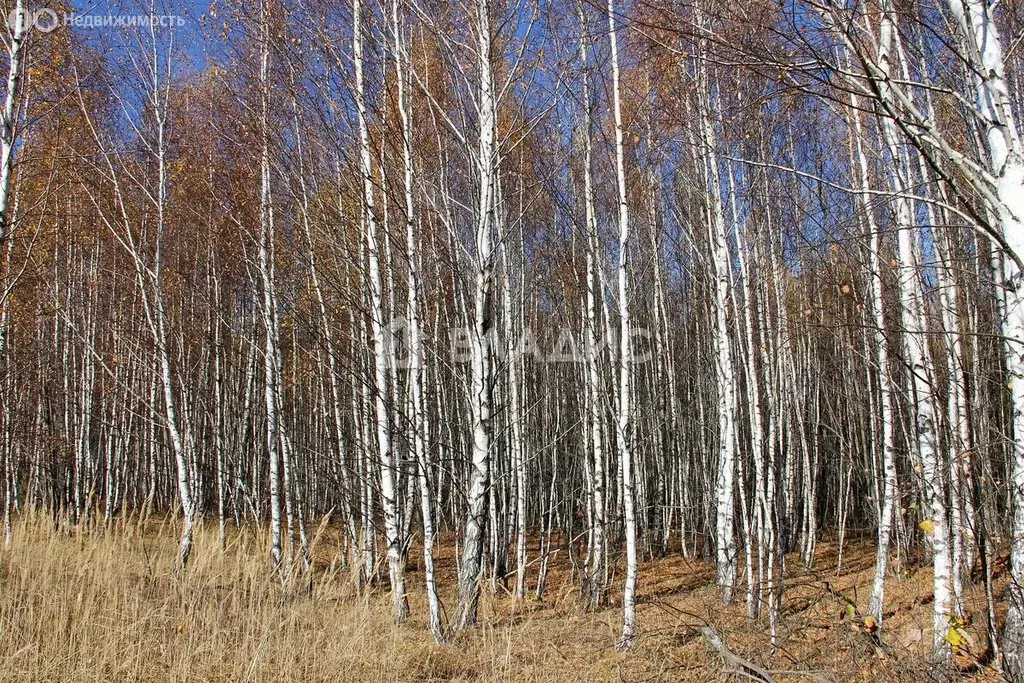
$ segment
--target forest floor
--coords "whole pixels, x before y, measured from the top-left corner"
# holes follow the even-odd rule
[[[840,574],[836,574],[837,544],[820,542],[813,571],[790,557],[776,649],[772,648],[765,623],[747,620],[742,579],[735,605],[721,606],[711,563],[684,560],[679,554],[643,562],[639,574],[639,640],[633,653],[618,653],[613,648],[622,622],[618,594],[612,594],[611,606],[595,613],[582,612],[565,552],[553,554],[544,599],[517,604],[502,587],[484,591],[478,629],[456,635],[448,645],[434,645],[426,626],[421,563],[413,552],[408,577],[413,617],[402,627],[391,624],[386,590],[357,593],[348,571],[338,568],[337,530],[322,528],[316,537],[313,589],[301,580],[290,590],[268,577],[265,539],[254,533],[233,533],[226,551],[220,550],[214,525],[199,530],[190,566],[179,579],[172,578],[177,529],[165,519],[143,525],[123,520],[107,531],[54,533],[51,523],[18,519],[10,549],[0,551],[0,680],[65,681],[311,681],[446,680],[661,681],[758,680],[752,672],[734,673],[738,665],[711,648],[699,629],[710,626],[734,655],[764,668],[776,681],[919,681],[928,679],[927,655],[931,641],[931,574],[927,566],[903,567],[887,584],[887,608],[880,640],[863,623],[875,556],[869,540],[847,544]],[[985,665],[985,595],[979,582],[966,592],[966,638],[956,659],[959,676],[978,681],[999,681],[998,675]],[[451,538],[444,538],[437,558],[444,605],[454,608],[455,568]],[[528,576],[533,590],[538,564],[532,564]]]

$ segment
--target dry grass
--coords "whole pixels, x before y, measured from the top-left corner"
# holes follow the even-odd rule
[[[893,613],[885,618],[887,652],[878,649],[863,628],[842,618],[843,604],[823,586],[825,582],[864,609],[871,575],[871,545],[847,549],[847,570],[841,578],[796,571],[789,577],[780,647],[772,653],[764,624],[747,622],[743,605],[720,606],[709,566],[676,557],[644,563],[640,576],[640,643],[633,654],[613,652],[620,617],[617,607],[590,614],[579,611],[566,560],[560,553],[553,565],[546,599],[516,606],[503,591],[483,598],[480,627],[443,646],[434,645],[426,630],[422,591],[412,594],[413,620],[400,628],[390,622],[385,591],[357,595],[348,574],[338,568],[330,530],[318,539],[312,594],[303,585],[289,590],[267,575],[264,539],[251,533],[234,534],[226,552],[219,549],[215,530],[200,530],[190,569],[179,579],[170,578],[176,540],[168,522],[141,524],[121,519],[114,529],[78,534],[56,533],[44,520],[20,519],[10,548],[0,552],[0,680],[69,681],[273,681],[468,680],[722,680],[722,664],[694,628],[710,624],[733,651],[774,671],[778,680],[815,680],[805,672],[819,671],[818,680],[922,680],[927,675],[926,650],[930,641],[927,568],[889,583],[889,602]],[[977,619],[968,630],[983,644],[983,604],[980,590],[972,588],[968,602]],[[968,654],[957,658],[964,674],[980,680],[997,680]],[[438,557],[444,585],[453,585],[454,567],[450,554]],[[829,567],[835,549],[823,544],[818,566]],[[415,559],[410,566],[410,585],[418,585],[423,576]]]

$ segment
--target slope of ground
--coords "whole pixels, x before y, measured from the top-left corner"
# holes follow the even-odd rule
[[[0,680],[77,681],[269,681],[472,680],[751,680],[752,672],[731,673],[742,666],[711,647],[700,629],[710,627],[734,656],[765,668],[775,680],[918,681],[928,678],[927,653],[930,642],[930,571],[926,568],[908,569],[888,583],[888,603],[881,647],[862,622],[872,575],[873,547],[867,542],[846,547],[842,573],[836,576],[837,547],[822,543],[812,572],[791,559],[777,644],[773,649],[765,623],[747,620],[741,585],[737,605],[722,606],[713,585],[713,566],[675,556],[644,562],[639,579],[641,637],[634,653],[616,653],[613,648],[621,621],[614,594],[610,608],[594,613],[581,612],[565,553],[554,554],[544,599],[516,605],[502,586],[484,591],[480,626],[442,646],[434,645],[426,629],[421,564],[413,557],[410,568],[412,620],[399,628],[390,623],[387,594],[381,589],[358,594],[347,571],[339,568],[333,530],[321,530],[316,539],[313,590],[300,580],[290,589],[268,578],[264,539],[249,533],[233,534],[226,552],[219,550],[215,528],[200,530],[190,567],[178,580],[171,576],[176,541],[169,521],[150,522],[142,532],[140,524],[122,520],[109,530],[84,533],[57,531],[46,522],[23,520],[16,524],[11,548],[0,552]],[[999,680],[985,665],[984,594],[978,585],[967,593],[967,641],[957,659],[960,675],[976,680]],[[455,586],[451,539],[445,539],[438,559],[442,586]],[[447,589],[441,595],[450,610],[455,598]]]

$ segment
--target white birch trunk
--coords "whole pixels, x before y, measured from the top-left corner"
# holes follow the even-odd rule
[[[1024,677],[1024,536],[1024,276],[1018,264],[1024,256],[1024,147],[1014,116],[1000,33],[992,6],[982,0],[948,0],[948,4],[958,23],[968,47],[969,59],[978,76],[976,106],[985,124],[984,130],[996,204],[990,208],[996,217],[1001,235],[1011,252],[1002,273],[1005,296],[1005,311],[1001,322],[1005,343],[1006,364],[1011,383],[1013,438],[1010,480],[1013,505],[1010,599],[1002,649],[1004,674],[1014,681]]]
[[[617,428],[617,437],[621,475],[626,553],[626,572],[623,599],[624,624],[617,646],[623,651],[634,648],[636,636],[636,608],[635,597],[637,574],[637,552],[636,523],[634,507],[634,482],[631,446],[631,399],[632,365],[628,282],[630,229],[628,208],[621,108],[620,76],[614,0],[608,0],[609,37],[611,49],[612,83],[612,104],[615,132],[615,152],[618,201],[619,253],[617,275],[620,322],[619,337],[619,394]]]
[[[717,393],[719,453],[715,488],[716,494],[716,573],[724,604],[734,599],[738,555],[734,536],[735,494],[735,432],[736,392],[728,320],[728,304],[730,296],[730,262],[719,172],[716,135],[709,111],[710,85],[705,75],[705,82],[701,85],[709,91],[701,94],[700,118],[701,140],[704,148],[710,220],[709,227],[712,272],[714,283],[712,342],[715,353],[715,369]]]
[[[391,428],[388,402],[390,397],[388,343],[385,339],[384,322],[385,315],[380,267],[380,248],[375,209],[369,135],[367,125],[364,86],[361,0],[353,0],[353,49],[356,85],[355,95],[358,122],[364,220],[369,271],[370,321],[374,360],[374,406],[381,485],[380,492],[384,516],[385,538],[391,586],[393,615],[397,622],[405,621],[409,613],[408,603],[405,591],[404,558],[401,542],[397,479],[398,472],[391,444]]]
[[[487,499],[490,482],[490,465],[492,433],[491,414],[492,367],[489,346],[489,338],[492,325],[491,304],[494,271],[493,216],[495,209],[493,195],[497,163],[495,146],[496,106],[492,69],[490,8],[488,0],[477,0],[475,10],[479,88],[479,144],[476,161],[478,174],[479,194],[476,212],[473,315],[470,337],[470,401],[472,433],[470,476],[463,547],[459,576],[459,597],[456,620],[457,628],[467,628],[475,624],[483,564],[483,542],[486,529]]]
[[[397,104],[402,124],[403,171],[406,221],[406,243],[408,263],[409,365],[410,400],[412,405],[413,454],[418,475],[423,535],[424,577],[428,601],[428,626],[437,643],[441,643],[445,639],[441,624],[439,599],[437,593],[433,558],[434,526],[434,506],[431,488],[428,446],[428,415],[424,402],[424,367],[420,297],[421,289],[419,244],[414,229],[416,217],[414,199],[412,147],[412,112],[406,96],[407,56],[399,14],[399,1],[393,0],[392,5],[393,34],[395,53]]]
[[[22,0],[17,0],[11,14],[15,19],[11,28],[11,38],[7,46],[9,70],[3,114],[3,119],[0,123],[0,253],[4,253],[5,240],[8,234],[10,219],[8,212],[16,140],[15,121],[20,88],[22,61],[22,53],[26,29],[30,28],[32,12],[27,8]]]
[[[596,263],[600,256],[593,188],[590,97],[586,25],[583,2],[579,6],[581,25],[585,30],[580,39],[581,61],[584,70],[583,85],[584,129],[582,134],[584,147],[584,196],[586,223],[586,344],[589,421],[592,444],[593,515],[589,562],[589,607],[596,610],[603,602],[605,585],[605,515],[606,509],[604,422],[603,400],[599,362],[601,352],[598,344],[599,328],[597,300],[601,295]]]
[[[863,193],[861,200],[869,237],[870,307],[873,318],[872,344],[880,385],[879,397],[881,426],[882,486],[876,550],[875,572],[867,611],[881,624],[884,607],[884,595],[897,482],[895,459],[895,425],[893,407],[893,382],[889,367],[888,350],[885,332],[884,300],[882,291],[881,254],[882,241],[879,228],[876,223],[872,206]],[[870,189],[867,160],[863,148],[863,134],[856,95],[851,100],[855,151],[859,181],[863,191]]]
[[[258,267],[261,280],[262,300],[261,315],[265,333],[263,354],[264,368],[264,402],[266,413],[266,428],[265,435],[269,466],[271,533],[270,561],[272,570],[279,571],[282,567],[282,484],[278,403],[277,399],[279,374],[278,369],[277,319],[274,292],[274,219],[271,198],[271,176],[269,143],[269,85],[270,35],[268,2],[262,4],[260,31],[261,35],[260,72],[260,128],[261,142],[260,165],[260,227],[258,251]]]
[[[910,378],[914,432],[910,443],[915,443],[924,487],[924,495],[930,531],[926,530],[933,550],[933,659],[938,666],[944,669],[951,663],[951,652],[947,634],[952,603],[949,531],[946,503],[945,471],[941,468],[932,390],[934,374],[926,342],[925,304],[919,272],[920,262],[914,231],[916,227],[910,202],[903,196],[895,196],[894,201],[894,216],[898,232],[899,276],[899,300],[906,333],[903,338]],[[905,153],[897,144],[897,133],[892,118],[881,117],[882,134],[889,154],[891,182],[894,193],[905,193],[909,176]],[[880,29],[879,65],[885,74],[892,73],[891,61],[898,33],[890,8],[884,8]],[[882,98],[890,97],[887,85],[882,85]]]

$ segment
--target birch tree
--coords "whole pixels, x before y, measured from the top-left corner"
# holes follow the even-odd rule
[[[17,0],[11,14],[14,18],[9,37],[5,42],[8,54],[8,70],[2,122],[0,122],[0,254],[4,250],[9,231],[10,218],[9,213],[11,180],[13,172],[17,129],[16,125],[17,111],[21,95],[22,61],[26,32],[30,25],[30,13],[21,0]]]
[[[1012,677],[1024,676],[1024,595],[1018,577],[1024,576],[1024,409],[1024,303],[1021,297],[1019,282],[1024,275],[1021,260],[1024,248],[1024,146],[1012,106],[1000,31],[990,6],[976,0],[950,1],[948,5],[961,31],[966,57],[972,71],[976,92],[975,104],[987,145],[988,173],[976,171],[970,175],[982,190],[1008,254],[1001,277],[1005,293],[1005,313],[1001,323],[1006,345],[1006,361],[1011,380],[1014,440],[1012,450],[1011,481],[1013,504],[1011,559],[1013,581],[1003,647],[1005,673]],[[930,129],[922,139],[930,147],[945,147]]]
[[[415,227],[417,219],[414,198],[414,176],[412,146],[413,135],[411,106],[407,98],[408,54],[397,0],[393,0],[391,8],[397,100],[402,129],[402,161],[406,224],[405,230],[408,271],[409,376],[412,416],[411,426],[412,436],[411,442],[418,475],[423,536],[424,576],[427,591],[430,631],[439,644],[444,638],[441,624],[440,605],[436,587],[433,552],[435,530],[434,519],[434,497],[432,489],[430,458],[428,453],[429,439],[429,417],[424,394],[424,358],[421,304],[422,279],[420,273],[421,254]]]
[[[615,136],[615,160],[618,197],[618,237],[619,249],[617,271],[617,287],[619,310],[619,330],[617,444],[622,481],[623,519],[626,549],[626,571],[623,598],[624,623],[618,644],[618,649],[629,650],[634,648],[637,628],[636,621],[637,541],[634,480],[631,443],[632,435],[631,412],[632,368],[631,331],[629,309],[629,255],[630,229],[621,105],[619,56],[617,39],[615,6],[613,0],[608,1],[608,17],[612,75],[612,107]]]
[[[375,420],[381,488],[381,501],[384,513],[385,532],[394,617],[399,623],[408,617],[408,604],[405,591],[404,556],[401,545],[398,505],[398,470],[391,443],[391,418],[388,405],[390,395],[387,348],[388,342],[385,338],[385,318],[380,261],[380,240],[375,212],[374,185],[369,136],[367,125],[364,89],[361,0],[353,0],[353,56],[355,67],[355,93],[359,134],[359,154],[362,179],[363,218],[366,234],[370,304],[369,314],[374,361],[374,382],[371,389],[374,397]]]
[[[492,442],[492,414],[491,393],[493,385],[493,373],[489,342],[493,324],[491,304],[495,265],[495,251],[493,241],[497,161],[495,143],[496,113],[496,97],[492,70],[490,6],[488,0],[475,0],[473,32],[476,40],[476,56],[478,85],[479,143],[475,161],[478,189],[473,259],[473,313],[470,334],[470,403],[472,430],[471,463],[463,546],[459,575],[459,597],[455,622],[460,629],[476,624],[481,577],[483,570],[483,545],[486,526],[486,500],[490,483],[490,466]]]

